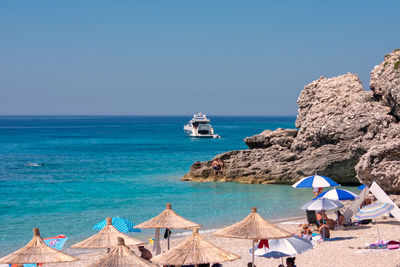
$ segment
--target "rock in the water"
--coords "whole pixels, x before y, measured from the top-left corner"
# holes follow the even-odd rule
[[[379,65],[375,66],[371,73],[370,87],[374,94],[377,99],[381,99],[384,103],[390,107],[394,116],[400,121],[400,49],[396,49],[391,53],[385,56],[384,61]]]
[[[389,142],[388,143],[371,147],[367,153],[362,156],[356,167],[358,177],[362,183],[370,185],[375,181],[379,184],[384,191],[394,193],[400,192],[400,139],[399,141]]]
[[[249,149],[247,150],[226,152],[215,157],[223,159],[224,165],[223,171],[215,176],[211,166],[212,161],[202,162],[196,162],[181,180],[202,181],[227,181],[249,183],[293,183],[300,178],[317,173],[328,176],[342,184],[357,183],[355,166],[363,155],[375,146],[390,143],[400,137],[400,125],[395,118],[393,106],[377,97],[377,92],[365,91],[357,75],[349,73],[344,75],[328,79],[323,77],[305,86],[298,99],[298,114],[296,122],[297,129],[278,129],[274,131],[267,130],[257,135],[244,139]],[[393,187],[396,183],[388,173],[388,180],[386,190],[400,193],[400,189]],[[387,71],[384,76],[391,77],[390,84],[398,85],[400,79]],[[373,176],[367,174],[370,169],[366,168],[360,178]],[[384,80],[380,80],[378,88],[386,88]],[[391,71],[397,73],[396,68]]]

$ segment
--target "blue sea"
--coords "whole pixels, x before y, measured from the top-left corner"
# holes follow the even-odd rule
[[[43,238],[63,234],[70,238],[66,247],[95,233],[91,227],[106,217],[125,217],[139,224],[163,211],[166,203],[172,203],[173,209],[186,218],[202,225],[207,229],[214,229],[240,220],[249,213],[252,206],[258,207],[260,213],[266,220],[303,214],[299,207],[312,197],[311,189],[294,189],[286,185],[255,185],[232,183],[205,183],[183,182],[179,179],[189,170],[192,163],[199,160],[209,160],[217,154],[231,150],[247,149],[242,139],[267,129],[294,128],[295,117],[245,117],[209,116],[216,133],[221,135],[221,139],[195,139],[184,137],[183,126],[192,116],[1,116],[0,124],[0,257],[26,244],[31,238],[33,227],[39,227]],[[132,234],[138,238],[147,238],[153,231]]]

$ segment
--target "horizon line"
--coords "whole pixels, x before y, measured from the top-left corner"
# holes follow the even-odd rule
[[[8,117],[25,116],[27,117],[30,116],[63,116],[115,116],[127,117],[132,116],[144,116],[142,117],[157,116],[163,117],[170,116],[193,116],[193,114],[0,114],[0,117],[5,117],[10,116]],[[295,117],[298,115],[274,115],[252,114],[247,114],[243,115],[237,114],[205,114],[208,116],[229,116],[242,117],[246,116],[263,117]]]

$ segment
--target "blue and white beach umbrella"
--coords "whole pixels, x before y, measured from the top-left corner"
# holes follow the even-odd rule
[[[319,198],[325,198],[335,200],[354,200],[359,198],[359,196],[347,190],[341,189],[335,189],[337,188],[330,190],[321,194],[316,197]]]
[[[376,202],[359,209],[357,213],[353,215],[353,217],[360,220],[369,219],[373,219],[391,211],[394,207],[394,205],[389,203],[381,202]]]
[[[366,186],[366,185],[363,184],[361,185],[356,189],[360,190],[363,190]],[[369,186],[367,186],[367,187],[368,187]]]
[[[112,219],[112,224],[118,231],[123,233],[134,232],[141,232],[141,229],[135,228],[134,229],[135,224],[126,218],[114,217]],[[94,230],[99,231],[103,229],[106,225],[106,220],[104,220],[93,226],[93,228]]]
[[[319,175],[314,175],[302,179],[292,185],[292,187],[297,188],[310,188],[329,187],[333,187],[340,186],[340,185],[331,179],[327,177]]]

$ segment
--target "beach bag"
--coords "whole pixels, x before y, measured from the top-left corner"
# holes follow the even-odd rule
[[[359,223],[363,225],[364,225],[368,224],[372,222],[372,219],[367,219],[365,220],[361,220]]]

